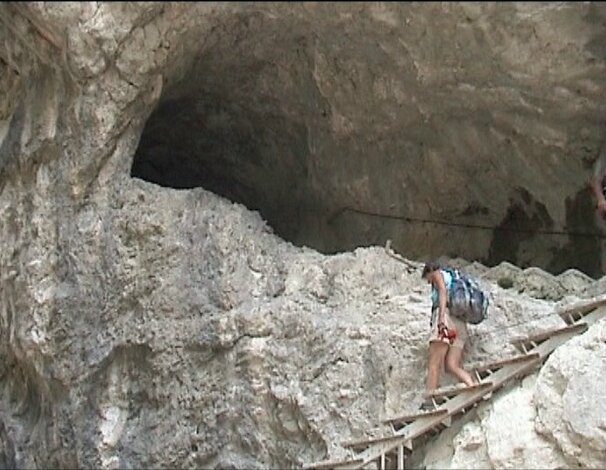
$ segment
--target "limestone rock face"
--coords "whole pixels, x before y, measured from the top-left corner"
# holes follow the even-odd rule
[[[537,404],[537,414],[536,429],[561,448],[568,462],[574,467],[599,468],[606,466],[606,399],[602,385],[606,379],[606,321],[602,321],[580,337],[574,338],[552,356],[540,373],[535,392],[535,400]]]
[[[430,254],[454,257],[479,277],[492,296],[491,316],[472,331],[468,360],[495,359],[512,352],[506,337],[557,325],[560,320],[549,316],[557,302],[599,291],[604,284],[583,274],[601,275],[602,247],[596,238],[536,235],[538,229],[596,230],[590,200],[582,190],[604,131],[604,6],[599,4],[474,4],[170,3],[28,3],[0,4],[0,464],[8,468],[288,468],[345,452],[336,443],[372,428],[380,416],[419,406],[426,365],[429,291],[419,276],[422,263],[400,264],[378,246],[391,237],[397,250],[412,259]],[[570,418],[571,433],[553,423],[548,412],[538,407],[544,449],[557,447],[567,461],[594,462],[600,436]],[[521,232],[447,228],[368,217],[344,207],[525,229]],[[569,407],[563,382],[554,380],[543,406]],[[466,440],[468,450],[481,441],[477,426]],[[495,268],[460,260],[483,260]]]

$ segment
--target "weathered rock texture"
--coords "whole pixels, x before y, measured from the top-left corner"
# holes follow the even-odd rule
[[[174,86],[167,89],[147,123],[134,161],[133,174],[154,182],[180,188],[200,185],[259,210],[283,238],[330,252],[393,239],[395,246],[412,257],[447,254],[494,264],[506,260],[521,266],[537,265],[556,273],[574,266],[594,276],[603,275],[603,239],[582,234],[599,234],[587,185],[591,165],[606,134],[606,91],[603,78],[606,71],[606,7],[596,4],[376,4],[321,4],[253,6],[232,16],[191,45],[193,63]],[[364,214],[357,211],[414,218],[408,221]],[[485,227],[435,225],[424,220]],[[569,232],[570,236],[542,232]]]
[[[60,153],[65,156],[73,146],[73,183],[81,192],[128,128],[141,137],[132,168],[133,175],[164,185],[182,188],[200,185],[260,211],[280,235],[294,242],[333,252],[394,239],[394,246],[411,257],[447,255],[480,260],[490,265],[506,260],[522,266],[538,265],[556,274],[573,266],[597,278],[603,274],[603,237],[595,219],[587,184],[591,166],[606,135],[603,74],[606,70],[606,9],[602,3],[400,4],[156,4],[14,4],[3,7],[3,92],[1,137],[22,121],[32,120],[23,131],[67,143]],[[82,145],[67,145],[68,134],[77,141],[82,127],[95,130]],[[130,164],[135,149],[120,149],[121,164]],[[88,150],[101,156],[88,158],[85,168],[75,160]],[[21,103],[28,103],[32,116],[21,118]],[[23,88],[34,79],[37,87]]]
[[[409,270],[375,246],[331,256],[294,245],[306,244],[331,252],[394,238],[394,246],[409,257],[444,254],[496,263],[504,258],[521,265],[536,264],[557,272],[573,265],[592,275],[601,274],[602,242],[591,238],[563,238],[441,228],[335,212],[347,207],[529,229],[595,229],[584,184],[604,131],[604,6],[597,4],[424,4],[53,3],[33,2],[0,4],[0,308],[0,465],[13,468],[85,467],[94,468],[288,468],[344,452],[333,443],[360,435],[382,415],[418,405],[424,377],[429,299],[415,262]],[[489,269],[476,262],[466,267],[483,279],[493,296],[491,318],[474,330],[469,360],[494,359],[509,351],[506,336],[556,325],[558,320],[545,317],[564,296],[587,296],[604,286],[573,269],[557,276],[505,264]],[[569,462],[599,463],[600,432],[553,424],[548,413],[538,408],[543,439]],[[545,382],[553,391],[541,406],[568,408],[567,390],[545,370]],[[261,211],[262,216],[203,189],[166,189],[153,183],[182,188],[200,185]],[[294,244],[275,236],[270,226]]]

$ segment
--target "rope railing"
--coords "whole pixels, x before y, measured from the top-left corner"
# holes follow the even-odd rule
[[[345,207],[335,212],[328,220],[329,225],[332,223],[345,212],[351,212],[363,215],[388,219],[404,221],[410,223],[421,223],[468,229],[486,230],[497,232],[522,233],[534,235],[565,236],[602,239],[606,239],[606,234],[594,232],[587,232],[560,230],[552,230],[508,227],[480,224],[457,222],[428,218],[416,217],[399,214],[387,214],[350,207]]]

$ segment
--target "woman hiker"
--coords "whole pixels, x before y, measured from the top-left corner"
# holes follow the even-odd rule
[[[460,366],[462,358],[464,346],[468,336],[467,327],[465,322],[449,315],[448,304],[449,292],[452,282],[452,275],[446,270],[442,269],[437,262],[429,262],[423,267],[422,278],[432,285],[432,311],[430,324],[429,353],[426,387],[426,392],[430,392],[438,388],[440,373],[444,364],[446,371],[468,386],[474,385],[473,377]]]

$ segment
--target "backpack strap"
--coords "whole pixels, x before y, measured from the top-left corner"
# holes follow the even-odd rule
[[[459,271],[450,267],[444,267],[442,269],[450,274],[453,281],[456,280],[460,279],[462,277]]]

